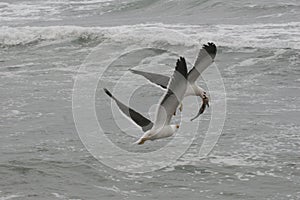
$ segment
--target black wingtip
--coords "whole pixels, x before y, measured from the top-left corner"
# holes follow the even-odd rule
[[[176,69],[175,67],[176,71],[177,71],[181,74],[186,78],[187,78],[187,69],[186,62],[184,57],[180,57],[177,61],[176,65]]]
[[[112,97],[112,94],[105,88],[103,88],[105,92],[108,96]]]
[[[165,85],[159,84],[159,86],[165,89],[167,89],[167,87]]]
[[[205,49],[210,56],[214,59],[216,55],[217,51],[216,45],[212,42],[208,42],[208,43],[203,45],[203,49]]]

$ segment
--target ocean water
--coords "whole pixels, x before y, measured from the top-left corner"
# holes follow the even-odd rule
[[[35,1],[3,0],[0,4],[0,154],[0,199],[184,199],[252,199],[293,200],[300,199],[300,19],[300,2],[296,0],[230,1],[172,0],[71,0],[63,1],[57,0]],[[167,75],[179,55],[186,56],[190,68],[196,57],[197,50],[207,41],[213,41],[219,49],[214,64],[220,72],[226,93],[226,117],[221,136],[213,150],[207,157],[199,159],[198,152],[209,125],[214,104],[193,124],[200,124],[193,142],[181,156],[164,168],[146,173],[126,173],[111,168],[103,164],[90,153],[82,142],[77,130],[73,115],[72,102],[75,81],[79,74],[92,74],[107,68],[104,57],[114,57],[119,51],[126,52],[117,61],[110,64],[98,84],[95,97],[95,112],[109,139],[117,146],[128,151],[152,152],[166,144],[172,138],[148,143],[137,149],[129,144],[135,141],[116,130],[112,121],[125,119],[103,93],[102,88],[114,89],[116,96],[123,100],[136,87],[129,104],[144,113],[154,110],[152,106],[164,92],[146,81],[131,74],[120,80],[130,67],[153,71],[154,67]],[[186,121],[195,115],[196,98],[190,97],[183,104],[187,114],[182,118]],[[100,56],[95,65],[82,72],[81,67],[89,61],[94,51]],[[133,135],[142,133],[130,126],[130,120],[119,126],[131,129]],[[183,127],[178,134],[184,137],[192,131]],[[112,108],[117,112],[113,119],[107,112]],[[202,78],[198,83],[207,89],[207,84]],[[218,101],[218,92],[208,90],[211,96],[215,95]],[[117,90],[112,87],[118,83],[124,86]],[[97,48],[105,43],[105,49]],[[203,74],[209,75],[210,69]],[[137,80],[143,81],[142,87]]]

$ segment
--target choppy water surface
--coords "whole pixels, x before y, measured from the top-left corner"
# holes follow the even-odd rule
[[[300,199],[300,113],[300,75],[300,42],[299,1],[260,1],[249,3],[241,1],[136,1],[81,1],[1,1],[0,6],[0,103],[1,107],[0,120],[0,147],[1,151],[0,164],[0,199],[158,199],[275,199]],[[218,143],[211,154],[205,159],[199,160],[197,155],[211,116],[210,108],[200,119],[201,126],[193,143],[185,154],[168,167],[154,172],[143,174],[130,174],[118,172],[102,165],[89,153],[79,139],[73,119],[72,110],[72,90],[77,71],[86,58],[104,40],[121,45],[126,45],[128,41],[133,42],[138,46],[147,45],[154,47],[153,51],[143,51],[131,59],[136,60],[142,57],[151,61],[154,56],[163,57],[167,68],[162,68],[162,72],[166,74],[175,61],[174,56],[158,49],[172,50],[176,47],[192,64],[196,56],[187,52],[208,41],[214,41],[218,47],[218,52],[215,62],[219,69],[225,85],[227,98],[227,111],[225,125]],[[102,116],[103,107],[110,105],[108,99],[102,92],[101,87],[110,87],[130,66],[116,64],[112,68],[116,71],[107,71],[105,78],[105,85],[99,85],[96,97],[97,116]],[[155,87],[147,85],[138,90],[132,104],[140,106],[144,104],[149,105],[163,93]],[[120,147],[129,148],[126,144],[135,141],[119,134],[107,133],[109,138]],[[129,79],[123,83],[128,86],[116,96],[126,95],[135,85],[134,79]],[[170,31],[184,35],[188,40],[178,40]],[[101,123],[110,124],[112,119],[107,118]],[[145,151],[151,150],[151,143],[145,146]],[[114,54],[114,49],[110,48],[107,53]],[[161,143],[152,142],[154,146]],[[141,70],[146,67],[140,64]],[[199,83],[205,85],[202,79]],[[195,111],[187,119],[194,115]]]

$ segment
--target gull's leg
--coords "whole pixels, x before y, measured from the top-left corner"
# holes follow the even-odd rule
[[[181,113],[183,109],[183,105],[181,101],[179,108],[179,109]]]
[[[183,106],[182,101],[179,105],[179,109],[181,113],[183,109]],[[176,111],[172,114],[175,116],[176,115]]]

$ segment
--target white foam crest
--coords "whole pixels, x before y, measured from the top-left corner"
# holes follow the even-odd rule
[[[171,29],[163,28],[165,27],[160,27],[152,26],[154,27],[149,27],[145,25],[140,25],[136,26],[125,26],[117,28],[117,29],[119,33],[114,35],[112,39],[117,41],[119,42],[123,42],[129,39],[141,44],[147,45],[148,44],[152,44],[163,45],[164,42],[167,45],[173,45],[192,46],[196,44],[196,40],[195,43],[194,43],[189,40],[187,40],[183,37],[180,36],[177,31]],[[182,36],[186,36],[183,33]]]
[[[164,43],[172,45],[188,45],[186,46],[194,45],[194,43],[189,43],[181,38],[182,37],[178,38],[178,34],[170,34],[170,29],[169,31],[164,28],[158,27],[149,27],[142,25],[138,25],[134,26],[129,26],[107,27],[90,27],[68,26],[61,26],[39,27],[7,27],[5,26],[0,28],[0,46],[11,46],[31,44],[32,43],[46,41],[64,40],[68,39],[70,40],[81,39],[89,39],[93,40],[102,39],[109,39],[113,40],[117,42],[125,42],[128,40],[132,40],[137,42],[138,45],[140,43],[147,44]]]
[[[51,6],[52,5],[40,4],[41,5],[30,3],[31,2],[23,3],[14,3],[0,2],[0,18],[2,21],[6,21],[23,20],[25,19],[30,20],[34,20],[42,18],[46,15],[48,16],[52,16],[58,14],[58,11]]]
[[[67,10],[78,11],[84,11],[104,9],[106,7],[110,5],[113,0],[83,0],[79,1],[71,0],[67,1],[57,0],[48,0],[44,1],[33,1],[11,2],[0,2],[0,20],[12,22],[13,21],[37,20],[43,19],[48,21],[51,20],[55,20],[63,18],[62,14]]]
[[[36,41],[49,40],[60,40],[68,38],[76,38],[81,37],[85,35],[88,36],[89,34],[96,33],[94,34],[100,33],[98,29],[80,27],[64,26],[53,26],[49,27],[21,27],[17,28],[13,27],[0,27],[0,44],[5,45],[11,46],[16,45],[25,45]]]
[[[201,43],[208,41],[212,41],[216,42],[220,46],[239,48],[247,47],[258,48],[283,48],[300,49],[300,22],[290,22],[292,23],[280,24],[262,24],[240,25],[192,25],[164,25],[164,27],[175,29],[180,32],[184,33],[201,41]]]
[[[84,0],[78,1],[72,0],[66,1],[48,0],[49,1],[45,1],[49,4],[89,4],[104,3],[111,2],[114,0]]]
[[[13,194],[11,195],[0,197],[0,200],[6,200],[13,199],[21,197],[22,196],[18,195]]]
[[[35,42],[69,39],[71,40],[78,39],[87,39],[94,40],[107,38],[119,42],[125,42],[129,40],[145,44],[158,44],[191,46],[200,43],[205,43],[211,41],[215,42],[218,46],[222,46],[232,48],[269,48],[280,49],[285,48],[296,49],[300,49],[300,21],[286,24],[263,24],[241,25],[183,25],[149,24],[145,24],[110,27],[91,27],[69,26],[32,27],[0,27],[0,46],[26,45]],[[175,32],[180,33],[189,38],[194,39],[195,43],[188,42],[181,37],[179,39]],[[171,34],[173,30],[175,34]]]

